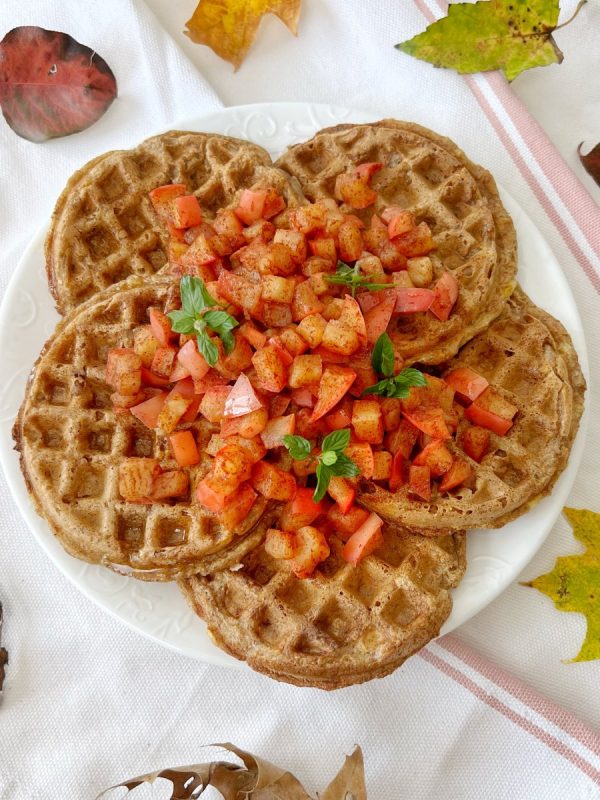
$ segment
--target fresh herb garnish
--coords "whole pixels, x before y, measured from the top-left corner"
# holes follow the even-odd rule
[[[378,375],[384,376],[382,380],[364,390],[361,396],[370,395],[378,395],[390,398],[405,398],[409,396],[410,388],[414,386],[418,387],[427,385],[424,374],[420,371],[411,367],[403,369],[399,374],[394,376],[394,352],[392,343],[388,334],[384,332],[378,339],[374,347],[371,359],[372,366]]]
[[[317,478],[317,484],[313,497],[314,502],[318,502],[325,496],[331,477],[335,476],[344,477],[356,477],[360,472],[358,466],[343,453],[350,441],[350,429],[344,429],[332,432],[323,439],[321,453],[317,458],[316,474]],[[285,446],[294,460],[304,460],[310,457],[311,447],[310,442],[303,437],[294,435],[287,435],[282,438]]]
[[[357,289],[361,288],[371,291],[375,291],[390,288],[390,284],[380,284],[371,281],[369,277],[360,273],[360,269],[358,263],[351,267],[340,260],[337,265],[336,274],[326,276],[329,283],[344,285],[350,287],[353,298]]]
[[[377,375],[388,377],[393,376],[395,361],[395,356],[392,342],[388,334],[384,332],[380,335],[375,344],[372,352],[371,361],[373,367]]]
[[[209,330],[217,334],[222,341],[227,354],[231,353],[235,346],[235,340],[231,332],[240,323],[226,311],[211,308],[219,303],[209,294],[203,281],[197,277],[186,275],[180,280],[180,294],[183,308],[168,313],[173,331],[179,333],[195,335],[199,351],[210,366],[214,366],[218,358],[218,349],[209,334]]]
[[[283,438],[284,445],[288,450],[293,459],[301,461],[305,460],[310,457],[311,451],[311,445],[309,441],[303,437],[295,435],[285,435]]]

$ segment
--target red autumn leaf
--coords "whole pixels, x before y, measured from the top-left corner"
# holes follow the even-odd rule
[[[586,170],[592,177],[599,186],[600,184],[600,143],[595,146],[586,156],[582,154],[581,150],[583,143],[581,143],[578,148],[578,152],[580,160]]]
[[[116,80],[108,65],[95,51],[81,44],[67,34],[31,26],[22,26],[9,31],[0,43],[0,104],[4,116],[9,125],[19,136],[37,142],[82,131],[94,123],[102,116],[117,94]]]

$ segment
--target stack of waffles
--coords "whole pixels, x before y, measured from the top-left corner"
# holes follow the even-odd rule
[[[257,145],[214,134],[172,132],[149,139],[133,150],[103,154],[74,174],[58,201],[46,245],[48,281],[62,319],[35,364],[13,432],[26,481],[35,506],[69,554],[143,580],[175,580],[220,647],[266,675],[294,684],[332,689],[387,675],[439,633],[452,608],[451,589],[458,585],[466,569],[466,530],[499,527],[526,512],[550,490],[566,465],[582,412],[585,384],[571,339],[561,324],[531,302],[516,283],[517,253],[515,231],[489,172],[471,162],[453,142],[415,124],[386,120],[371,125],[344,125],[318,132],[311,140],[291,147],[276,163]],[[508,435],[491,434],[487,455],[477,462],[462,450],[461,422],[447,449],[470,465],[472,479],[447,493],[436,487],[430,500],[416,498],[405,484],[392,491],[371,478],[356,478],[356,502],[383,520],[383,544],[354,566],[342,557],[343,541],[332,533],[328,555],[307,579],[298,577],[289,561],[275,558],[265,543],[265,532],[277,526],[281,505],[261,496],[234,529],[197,502],[195,489],[210,468],[209,443],[220,427],[199,415],[180,426],[192,432],[202,457],[189,471],[189,494],[154,504],[126,501],[119,491],[119,465],[130,457],[155,458],[164,470],[176,467],[166,435],[114,407],[104,373],[110,349],[131,347],[135,328],[146,323],[149,307],[171,309],[178,287],[169,258],[169,232],[153,211],[147,192],[166,183],[182,183],[197,197],[208,221],[222,208],[236,207],[243,189],[274,188],[289,209],[335,198],[337,177],[360,163],[382,163],[370,182],[378,197],[372,205],[352,212],[366,225],[385,208],[401,206],[430,227],[436,248],[430,254],[434,279],[451,271],[459,286],[456,308],[445,322],[429,314],[394,315],[387,331],[404,364],[432,368],[439,377],[467,367],[485,378],[518,411]]]

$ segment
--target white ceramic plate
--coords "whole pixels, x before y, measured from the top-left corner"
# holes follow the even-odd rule
[[[0,457],[11,492],[33,535],[61,570],[85,594],[109,612],[144,635],[189,656],[217,664],[240,664],[216,648],[209,639],[204,624],[190,612],[175,584],[154,584],[131,579],[71,558],[62,549],[45,522],[33,511],[13,447],[11,428],[21,402],[28,373],[58,319],[47,285],[44,266],[43,245],[45,229],[32,240],[13,276],[0,308],[0,348],[4,378],[0,393]],[[472,532],[468,537],[468,568],[464,580],[454,592],[454,608],[442,631],[450,632],[490,603],[520,572],[542,544],[563,507],[575,477],[581,457],[585,431],[583,424],[570,457],[569,464],[550,496],[537,505],[532,512],[497,531]],[[320,128],[344,121],[361,122],[374,121],[370,114],[322,105],[285,103],[238,106],[176,123],[173,128],[215,132],[253,140],[276,156],[290,144],[310,137]],[[587,375],[587,359],[582,325],[569,286],[554,255],[529,217],[506,191],[501,192],[516,225],[519,244],[519,280],[535,302],[559,318],[570,331]],[[544,281],[539,280],[539,265],[543,265]]]

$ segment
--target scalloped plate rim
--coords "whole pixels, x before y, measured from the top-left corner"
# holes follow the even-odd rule
[[[84,594],[114,617],[148,638],[181,653],[208,663],[246,667],[212,644],[203,622],[192,615],[174,584],[148,583],[117,575],[103,568],[77,561],[63,551],[44,520],[38,516],[28,495],[10,435],[13,421],[0,418],[0,460],[11,494],[34,537],[63,574]],[[454,608],[441,633],[447,633],[464,623],[494,600],[518,575],[542,545],[559,515],[573,484],[582,455],[587,419],[587,406],[567,467],[551,494],[527,514],[499,531],[480,531],[468,533],[468,568],[462,583],[453,593]],[[255,141],[268,149],[280,125],[286,145],[311,135],[310,130],[299,136],[293,134],[294,125],[316,128],[351,118],[355,122],[375,121],[379,116],[369,112],[311,103],[262,103],[227,108],[179,121],[161,130],[177,129],[208,130],[231,135],[244,119],[246,128],[235,133],[244,136],[252,120],[262,119],[274,132],[263,131]],[[542,287],[528,268],[519,277],[532,299],[550,310],[563,321],[573,337],[585,376],[589,378],[587,353],[581,320],[570,288],[557,260],[538,229],[515,199],[501,186],[503,200],[514,218],[519,236],[519,249],[532,250],[550,278]],[[0,306],[0,353],[11,355],[7,347],[11,305],[14,297],[40,270],[40,254],[43,268],[43,243],[48,227],[46,223],[32,239],[9,282]],[[23,390],[24,382],[17,376],[26,369],[21,366],[5,381],[4,390],[11,381]],[[157,619],[165,624],[150,626],[148,616],[153,610],[153,601],[162,606]],[[188,621],[175,633],[171,624],[174,611]],[[520,537],[524,519],[536,535],[524,540]],[[53,302],[45,286],[40,300],[53,309]],[[479,573],[474,567],[485,562],[486,566]],[[514,542],[522,546],[515,558]],[[110,590],[97,588],[103,582]],[[111,600],[119,594],[119,604]],[[34,282],[34,291],[41,287]],[[31,363],[28,351],[26,363]],[[481,594],[482,585],[488,590]]]

